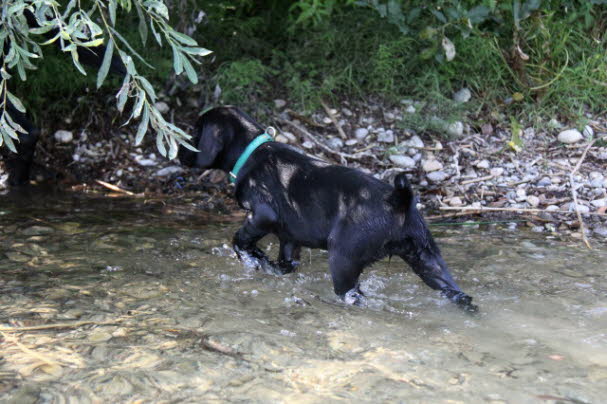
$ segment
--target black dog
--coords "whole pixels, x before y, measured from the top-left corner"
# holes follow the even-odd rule
[[[293,147],[276,142],[262,143],[250,156],[239,171],[232,169],[249,144],[265,130],[250,117],[235,107],[219,107],[204,113],[196,125],[193,144],[201,152],[194,152],[184,148],[180,149],[179,157],[182,164],[193,167],[221,169],[235,174],[235,196],[241,207],[251,212],[245,223],[234,236],[234,248],[241,260],[258,268],[271,269],[281,273],[290,273],[297,267],[301,247],[321,248],[329,251],[329,262],[335,293],[353,304],[359,303],[362,296],[358,286],[358,279],[364,267],[388,255],[397,255],[407,262],[426,284],[468,311],[476,311],[478,307],[471,303],[472,298],[461,291],[453,279],[422,217],[416,208],[415,198],[405,174],[398,174],[393,187],[358,170],[330,164],[305,155]],[[280,241],[279,263],[274,265],[255,243],[269,233],[276,234]]]

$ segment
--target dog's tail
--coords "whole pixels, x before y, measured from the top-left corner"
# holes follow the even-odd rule
[[[391,205],[398,211],[405,212],[403,213],[409,212],[412,205],[414,206],[415,201],[415,197],[414,193],[405,173],[400,173],[395,177],[394,182],[394,188],[393,192],[389,195],[387,201]]]

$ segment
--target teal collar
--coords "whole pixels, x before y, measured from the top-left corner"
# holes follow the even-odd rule
[[[229,176],[230,183],[235,183],[237,178],[238,173],[244,165],[252,153],[260,146],[264,143],[268,142],[273,141],[273,139],[267,132],[258,136],[249,144],[241,155],[236,162],[232,170],[230,171]]]

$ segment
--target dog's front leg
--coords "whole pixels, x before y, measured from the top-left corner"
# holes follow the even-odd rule
[[[257,247],[256,243],[271,231],[276,216],[272,209],[266,205],[262,205],[256,209],[256,211],[251,213],[241,228],[235,233],[233,240],[233,247],[239,258],[246,266],[263,270],[270,273],[277,273],[276,267],[262,250]]]
[[[360,306],[366,304],[364,295],[360,289],[358,283],[359,276],[362,272],[363,265],[350,255],[334,249],[329,251],[329,264],[335,293],[343,299],[345,303]]]
[[[290,273],[296,270],[300,263],[300,248],[301,247],[290,241],[286,241],[281,239],[280,242],[279,260],[279,264],[278,269],[284,274]]]

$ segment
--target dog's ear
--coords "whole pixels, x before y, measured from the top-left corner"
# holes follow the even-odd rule
[[[395,177],[394,182],[394,189],[392,193],[388,196],[387,201],[398,211],[407,212],[414,203],[415,201],[415,196],[405,173],[400,173]]]
[[[178,156],[181,163],[185,166],[203,168],[212,168],[215,161],[218,155],[224,147],[224,140],[222,134],[221,128],[215,125],[198,125],[195,129],[195,134],[192,140],[192,145],[198,149],[198,153],[181,146]]]

